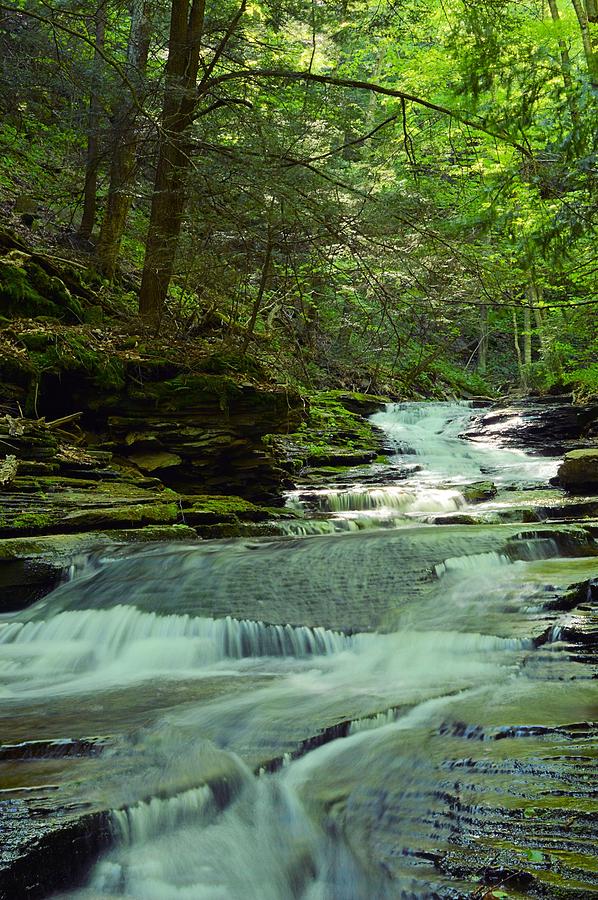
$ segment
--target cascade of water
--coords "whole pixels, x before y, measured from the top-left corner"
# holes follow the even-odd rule
[[[543,483],[556,474],[557,462],[553,458],[531,457],[522,451],[501,449],[491,445],[474,444],[459,437],[476,414],[467,402],[451,403],[426,403],[388,404],[384,410],[373,415],[370,421],[385,432],[388,441],[396,450],[395,462],[405,463],[413,460],[414,454],[426,469],[416,480],[429,480],[430,475],[456,484],[489,476],[495,481],[510,481],[518,483]]]
[[[62,612],[47,620],[0,624],[0,671],[11,680],[24,677],[29,682],[51,675],[84,674],[99,670],[106,676],[112,667],[115,673],[137,677],[161,671],[178,671],[213,665],[225,659],[239,660],[250,657],[282,657],[299,658],[339,652],[350,646],[351,639],[340,633],[317,627],[266,624],[258,621],[155,614],[142,612],[133,607],[119,605],[107,610],[82,610]]]
[[[160,835],[163,831],[170,831],[182,826],[187,822],[197,822],[215,811],[213,792],[208,785],[204,785],[167,798],[153,797],[146,801],[142,801],[132,806],[112,812],[112,826],[116,839],[121,843],[129,845],[145,842]]]
[[[495,566],[505,565],[509,565],[511,561],[506,554],[493,551],[487,553],[475,554],[449,558],[434,567],[434,571],[438,579],[449,573],[460,572],[468,575],[475,574],[479,575],[482,572],[489,569],[491,571]]]
[[[422,512],[445,512],[457,510],[464,505],[463,495],[456,489],[430,489],[417,491],[394,485],[377,488],[367,488],[359,485],[349,490],[325,490],[312,494],[322,509],[334,512],[367,511],[399,511],[404,514]]]
[[[507,543],[507,552],[474,552],[465,527],[445,539],[431,529],[404,528],[403,534],[346,534],[385,522],[404,522],[410,514],[456,510],[464,503],[458,485],[491,469],[500,478],[542,479],[537,461],[511,451],[489,451],[458,439],[473,411],[467,404],[391,405],[375,419],[394,442],[398,453],[418,456],[423,468],[398,484],[332,488],[311,492],[312,507],[337,519],[285,522],[289,535],[332,535],[303,540],[207,542],[197,546],[104,552],[76,567],[75,579],[26,616],[0,624],[0,672],[11,700],[51,700],[72,689],[109,706],[106,689],[154,697],[149,687],[134,680],[149,677],[177,699],[139,725],[128,722],[117,747],[98,760],[104,778],[127,776],[111,819],[118,844],[95,868],[88,886],[76,897],[120,897],[135,900],[360,900],[438,895],[388,872],[424,844],[418,864],[435,850],[434,828],[444,827],[429,806],[448,796],[450,827],[467,799],[444,769],[443,745],[451,739],[451,703],[491,720],[504,694],[508,716],[517,712],[518,691],[531,692],[534,646],[531,633],[510,625],[545,590],[532,561],[555,555],[556,545],[541,535]],[[268,608],[283,609],[291,621],[332,621],[331,629],[263,623]],[[225,772],[230,787],[224,803],[206,783],[213,768]],[[364,633],[372,624],[375,599],[389,600],[378,620],[390,633]],[[475,718],[471,727],[458,720],[454,733],[474,740],[482,731]],[[256,778],[250,773],[282,759],[285,763],[280,773]],[[358,633],[348,637],[333,628],[355,627],[356,612],[365,610]],[[468,766],[469,753],[458,747],[450,764]],[[217,617],[217,609],[254,615],[254,619]],[[504,537],[478,544],[478,548],[501,547]],[[221,759],[234,760],[241,773],[225,769]],[[557,624],[548,633],[553,642],[563,636]],[[322,619],[324,607],[337,617]],[[202,608],[215,616],[192,614]]]

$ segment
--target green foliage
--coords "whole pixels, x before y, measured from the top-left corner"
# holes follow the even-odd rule
[[[417,0],[281,5],[259,0],[249,5],[213,70],[214,88],[198,94],[197,114],[184,139],[191,164],[184,190],[186,205],[165,321],[208,340],[223,336],[231,350],[215,353],[205,366],[206,374],[264,379],[272,372],[289,383],[442,396],[451,393],[484,394],[519,379],[537,390],[552,390],[570,383],[591,393],[596,339],[592,301],[598,107],[574,9],[560,3],[560,21],[553,22],[545,2]],[[89,125],[87,111],[92,94],[99,102],[99,216],[101,220],[114,146],[115,111],[132,103],[144,144],[129,188],[133,201],[121,247],[121,282],[109,292],[96,280],[102,303],[85,305],[33,264],[0,261],[0,315],[49,315],[67,322],[100,321],[107,308],[120,317],[132,315],[144,252],[157,151],[156,98],[162,89],[168,38],[168,8],[155,10],[147,72],[127,70],[130,12],[108,2],[104,54],[95,60],[89,27],[98,7],[33,6],[36,18],[26,19],[26,5],[0,25],[0,49],[7,62],[0,73],[0,200],[15,225],[19,196],[30,196],[39,206],[31,226],[35,240],[68,241],[79,219]],[[404,90],[438,108],[345,86],[239,73],[254,69],[313,73]],[[222,0],[208,5],[201,70],[210,69],[213,49],[225,37],[238,5]],[[71,364],[116,387],[121,376],[74,346]],[[530,358],[518,363],[515,336],[524,352],[522,308],[532,301]],[[50,349],[40,352],[39,366],[68,365]],[[95,265],[93,244],[84,248]]]

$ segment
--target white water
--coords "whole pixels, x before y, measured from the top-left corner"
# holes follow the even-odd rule
[[[281,532],[288,534],[320,534],[385,527],[399,527],[414,520],[426,521],[435,514],[454,513],[468,508],[462,491],[465,484],[480,481],[492,481],[496,486],[525,487],[545,483],[556,474],[558,462],[552,458],[537,457],[518,450],[507,450],[462,439],[460,435],[476,417],[476,411],[466,402],[424,403],[388,404],[385,409],[371,416],[372,423],[385,432],[387,443],[396,450],[390,461],[390,469],[379,470],[385,482],[379,485],[356,481],[350,485],[298,490],[289,493],[287,504],[305,517],[305,521],[290,522],[281,527]],[[319,518],[309,518],[314,512]],[[393,469],[397,477],[392,481]]]
[[[349,636],[333,630],[167,612],[177,600],[172,579],[223,579],[234,555],[258,561],[266,546],[259,542],[172,549],[162,560],[164,611],[141,611],[123,601],[123,585],[130,584],[129,602],[150,598],[159,606],[155,585],[148,577],[147,589],[133,592],[133,573],[116,558],[96,562],[101,581],[95,581],[92,573],[82,572],[69,588],[39,604],[38,614],[0,626],[0,681],[5,698],[26,701],[31,696],[101,705],[104,692],[117,684],[134,697],[140,681],[168,682],[174,692],[181,688],[182,703],[157,713],[106,761],[109,771],[121,762],[127,774],[111,820],[118,845],[95,866],[87,886],[74,895],[88,900],[123,896],[129,900],[391,900],[403,896],[428,896],[409,877],[391,882],[368,855],[368,833],[362,832],[351,804],[370,772],[379,772],[382,785],[403,785],[398,793],[406,809],[417,792],[417,769],[425,761],[431,738],[454,704],[471,697],[481,709],[503,692],[515,696],[534,650],[528,631],[521,635],[516,624],[532,608],[541,608],[543,583],[532,573],[533,562],[512,562],[503,550],[446,558],[429,569],[430,592],[398,613],[398,630]],[[371,585],[358,568],[350,569],[351,554],[336,557],[334,541],[355,547],[372,536],[355,534],[365,523],[400,522],[412,515],[457,510],[464,504],[459,487],[465,480],[542,480],[538,461],[512,451],[490,453],[459,440],[458,435],[473,413],[469,407],[457,404],[391,406],[378,419],[401,451],[406,443],[423,468],[406,481],[369,488],[363,485],[313,492],[313,500],[320,510],[341,518],[341,527],[353,533],[338,538],[314,538],[330,551],[311,563],[330,568],[336,582],[361,591],[361,604],[367,606]],[[208,690],[203,700],[184,693],[184,684],[230,678],[250,689],[219,694]],[[304,739],[345,722],[345,736],[290,760]],[[393,853],[399,858],[417,839],[401,819],[401,804],[394,811]],[[297,534],[328,534],[339,527],[332,519],[289,523]],[[83,600],[111,603],[110,608],[63,610],[61,605],[79,591]],[[312,541],[281,542],[267,553],[297,555]],[[287,764],[277,775],[254,776],[274,754]],[[555,548],[530,542],[529,559],[543,558]],[[232,795],[222,810],[216,800],[223,781]],[[204,567],[191,565],[190,553],[212,557]],[[385,791],[375,798],[383,818],[386,808]],[[284,565],[275,574],[285,595]],[[395,465],[414,460],[413,454],[397,455]],[[323,584],[325,569],[312,573]]]
[[[461,484],[467,481],[489,479],[497,483],[532,484],[545,482],[557,472],[558,460],[532,456],[523,451],[499,449],[491,444],[474,443],[462,440],[459,436],[477,415],[469,403],[461,403],[390,404],[382,411],[373,415],[370,420],[384,431],[396,450],[395,462],[410,463],[422,461],[425,471],[423,476],[427,481],[440,478],[446,483]]]
[[[48,620],[0,624],[0,675],[5,682],[5,693],[10,682],[15,683],[18,694],[26,687],[47,691],[48,679],[62,686],[62,690],[82,690],[88,687],[90,677],[97,684],[117,683],[175,673],[191,675],[229,660],[271,656],[297,658],[340,652],[350,646],[351,639],[327,629],[265,624],[261,622],[159,614],[142,612],[134,607],[119,604],[109,609],[60,612]]]

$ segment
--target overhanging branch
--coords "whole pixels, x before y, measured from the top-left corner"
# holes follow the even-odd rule
[[[529,158],[533,156],[529,148],[518,142],[509,133],[488,126],[483,121],[472,119],[457,111],[409,93],[371,82],[315,74],[309,71],[299,72],[271,69],[241,69],[236,71],[222,74],[204,83],[202,93],[229,81],[257,78],[271,78],[289,81],[304,81],[362,90],[407,101],[449,117],[461,123],[511,145],[523,155]]]

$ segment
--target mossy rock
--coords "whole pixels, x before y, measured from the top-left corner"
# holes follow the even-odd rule
[[[180,466],[182,462],[182,458],[177,454],[162,450],[157,449],[155,450],[141,451],[130,454],[128,458],[144,472],[153,472],[162,469],[168,469]]]
[[[40,376],[44,373],[51,372],[58,374],[69,372],[82,374],[96,386],[104,391],[109,390],[121,391],[125,386],[125,364],[118,356],[90,348],[85,334],[77,333],[54,335],[42,350],[29,352],[31,363]],[[36,340],[41,344],[41,337]]]
[[[123,505],[116,507],[77,510],[63,517],[61,524],[66,530],[73,530],[124,529],[150,525],[176,524],[180,517],[180,510],[177,503],[151,503]]]
[[[243,521],[262,521],[273,517],[274,511],[267,507],[258,506],[247,500],[236,496],[204,495],[190,495],[181,498],[182,515],[185,522],[191,525],[234,524]]]
[[[363,416],[368,416],[378,411],[390,402],[390,398],[382,396],[342,390],[319,391],[317,398],[318,403],[329,401],[340,405],[350,412]]]
[[[197,534],[194,529],[184,524],[179,523],[172,525],[148,525],[140,528],[109,530],[101,533],[105,536],[118,542],[133,543],[144,543],[182,541],[197,541]]]
[[[36,263],[24,254],[14,253],[0,260],[0,313],[9,317],[27,317],[50,316],[66,322],[81,322],[83,318],[83,309],[78,299],[72,296],[65,285],[58,277],[50,276]]]
[[[266,379],[267,375],[262,365],[256,360],[246,354],[242,354],[238,351],[228,350],[222,350],[208,357],[201,365],[202,371],[208,374],[244,374],[256,379]]]
[[[223,411],[226,407],[227,403],[233,396],[238,396],[241,391],[240,387],[231,377],[220,375],[188,375],[184,374],[164,381],[147,384],[141,389],[134,387],[129,387],[129,396],[136,400],[153,400],[157,407],[168,411],[187,410],[189,406],[207,402],[211,404],[216,403]]]
[[[560,484],[568,493],[579,494],[585,493],[590,494],[598,493],[598,448],[592,449],[580,449],[568,452],[559,468],[557,477]]]
[[[360,413],[352,411],[347,405],[359,404],[369,412],[383,405],[383,399],[340,391],[324,391],[311,394],[307,398],[307,412],[305,420],[297,431],[282,438],[269,435],[268,444],[277,452],[284,457],[295,471],[303,467],[342,466],[355,466],[370,463],[377,459],[383,446],[382,434]]]
[[[469,503],[477,503],[492,499],[497,493],[497,489],[493,482],[487,481],[481,481],[470,484],[461,490],[465,500]]]

